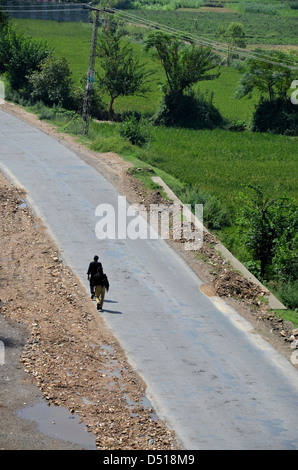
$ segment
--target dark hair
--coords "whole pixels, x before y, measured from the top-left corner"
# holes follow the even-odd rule
[[[94,261],[97,261],[99,258],[96,254],[94,257]]]

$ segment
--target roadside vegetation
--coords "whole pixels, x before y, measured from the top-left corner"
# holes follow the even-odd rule
[[[3,21],[0,36],[0,72],[6,83],[7,98],[17,102],[57,125],[64,131],[77,136],[94,150],[116,152],[135,163],[140,168],[149,168],[162,177],[185,203],[204,203],[204,222],[239,259],[287,305],[290,316],[298,321],[298,310],[297,160],[298,107],[290,102],[291,87],[296,71],[248,58],[244,59],[231,53],[228,57],[216,54],[209,49],[186,44],[160,31],[154,32],[142,27],[121,22],[112,26],[106,18],[100,29],[100,47],[96,61],[96,76],[91,111],[94,120],[90,124],[88,137],[81,137],[81,114],[91,38],[92,25],[29,20]],[[297,62],[297,54],[291,46],[295,46],[294,23],[297,27],[296,2],[269,2],[262,4],[255,2],[206,2],[200,1],[164,2],[114,2],[116,8],[135,8],[139,14],[181,30],[218,40],[218,33],[229,44],[245,48],[265,44],[287,44],[284,49],[273,50],[269,55],[282,61]],[[147,184],[153,185],[144,171],[141,176]],[[114,57],[114,62],[108,62],[107,57]],[[122,87],[126,80],[131,86]],[[283,22],[283,33],[278,29]],[[258,54],[265,50],[259,46]],[[108,119],[112,122],[97,122]]]

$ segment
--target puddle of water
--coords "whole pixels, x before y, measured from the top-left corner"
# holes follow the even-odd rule
[[[20,208],[24,208],[27,207],[27,202],[24,200],[22,200],[22,204],[21,202],[18,207]]]
[[[134,402],[134,401],[129,398],[127,394],[125,394],[124,397],[128,405],[132,407],[139,405],[140,405],[145,409],[153,410],[152,409],[152,405],[149,399],[145,396],[142,397],[141,403]],[[151,415],[151,419],[155,421],[158,420],[158,416],[153,412],[151,412],[150,417]],[[132,412],[132,416],[134,416],[137,414],[133,413]]]
[[[65,441],[69,441],[76,444],[80,445],[86,449],[91,450],[96,450],[95,439],[93,435],[87,431],[84,423],[79,423],[79,418],[76,414],[71,414],[67,408],[52,405],[50,406],[43,401],[32,406],[22,409],[18,414],[21,418],[34,421],[38,424],[39,429],[42,433],[51,437]]]

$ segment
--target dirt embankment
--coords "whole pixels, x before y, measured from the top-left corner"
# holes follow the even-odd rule
[[[145,385],[129,364],[120,345],[108,329],[81,283],[61,260],[58,251],[42,223],[27,205],[25,192],[11,185],[0,172],[0,233],[1,247],[0,264],[1,314],[26,326],[30,335],[20,360],[23,366],[50,403],[66,407],[79,414],[95,437],[98,449],[180,449],[174,434],[163,421],[155,419],[152,411],[141,404],[145,394]],[[198,252],[185,251],[181,242],[169,241],[205,283],[201,290],[207,295],[221,296],[242,315],[251,321],[257,332],[289,359],[292,351],[290,346],[298,335],[291,325],[277,319],[260,299],[264,294],[259,288],[230,269],[227,263],[214,249],[215,237],[206,234],[202,249]],[[71,137],[57,134],[54,127],[40,121],[17,106],[6,105],[6,109],[60,139],[106,176],[130,202],[146,203],[163,201],[159,191],[149,192],[129,172],[130,165],[114,154],[96,154],[85,149]]]

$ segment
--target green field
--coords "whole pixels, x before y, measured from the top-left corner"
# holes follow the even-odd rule
[[[219,26],[227,26],[233,21],[243,23],[247,44],[284,44],[298,45],[297,28],[298,10],[287,10],[288,14],[283,16],[265,13],[243,12],[241,5],[246,5],[246,8],[254,3],[246,2],[241,4],[227,5],[238,10],[225,12],[224,10],[210,8],[206,11],[202,11],[201,9],[189,11],[188,9],[177,11],[168,11],[138,10],[132,13],[153,22],[157,22],[165,26],[174,28],[198,36],[217,41],[219,40],[217,33]]]

